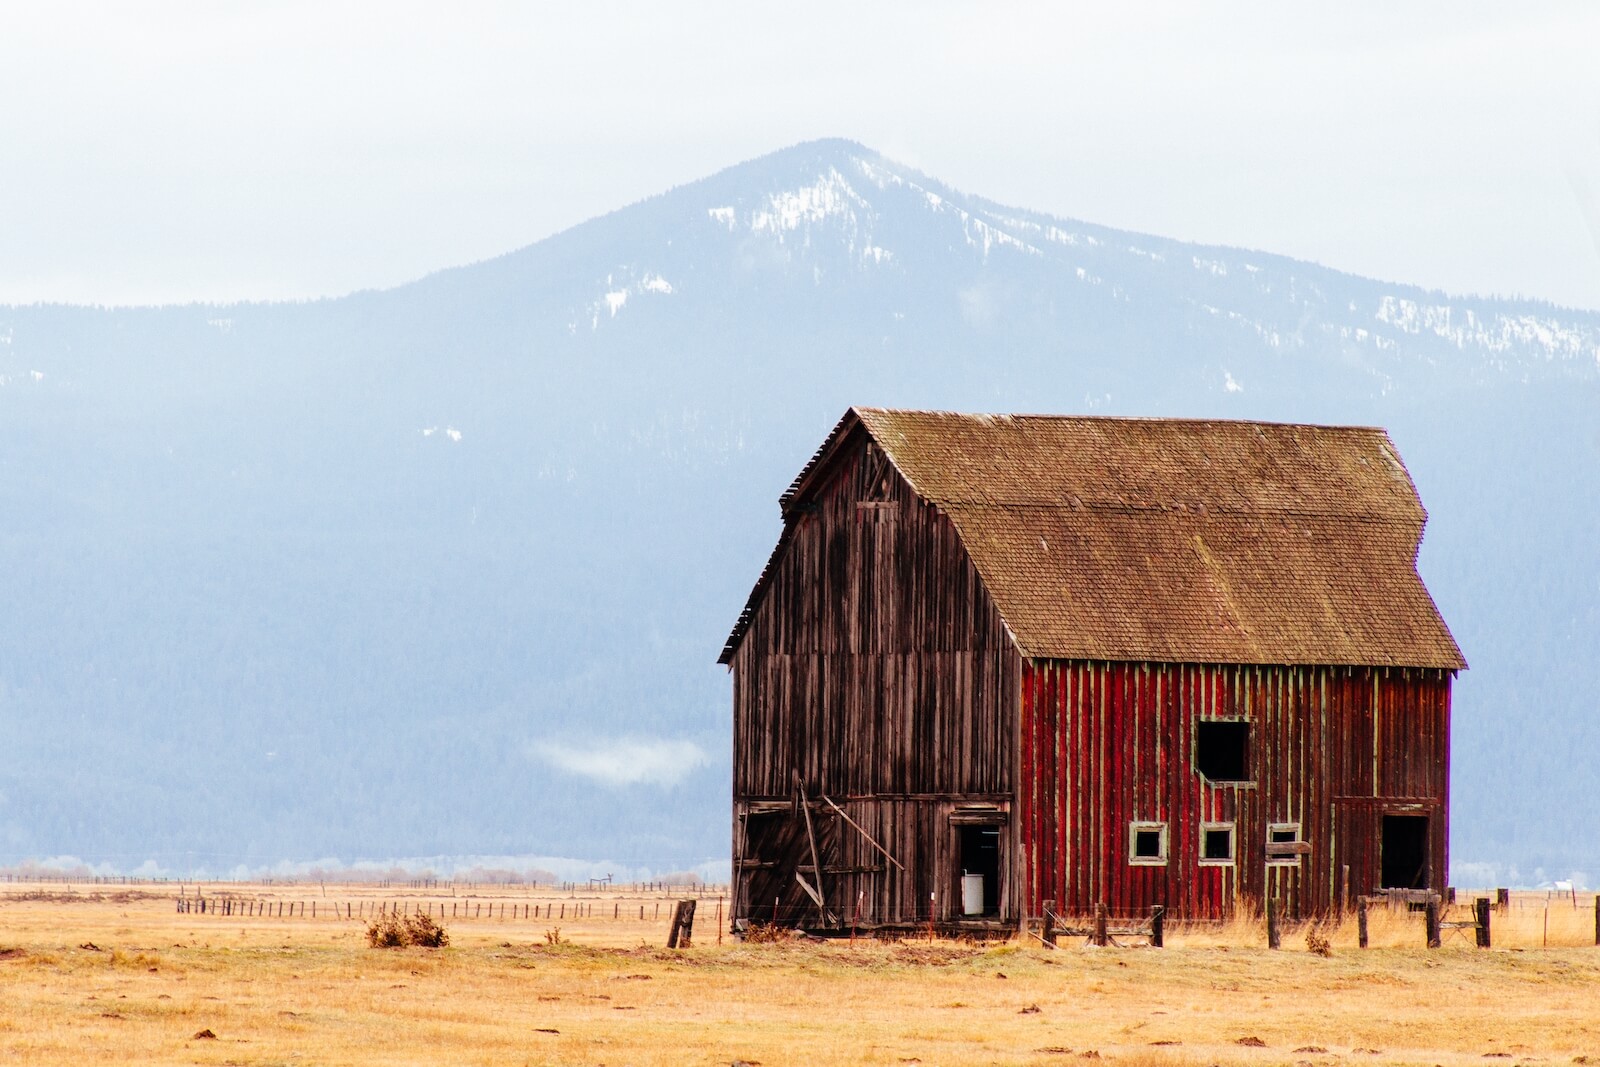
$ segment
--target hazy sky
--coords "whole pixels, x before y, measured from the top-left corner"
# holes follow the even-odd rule
[[[519,247],[602,212],[782,146],[819,136],[849,136],[960,188],[1012,204],[1163,235],[1271,250],[1374,276],[1461,292],[1514,293],[1600,309],[1600,4],[1427,3],[1253,4],[879,3],[420,4],[316,3],[11,4],[0,18],[0,301],[142,302],[297,297],[384,286]]]

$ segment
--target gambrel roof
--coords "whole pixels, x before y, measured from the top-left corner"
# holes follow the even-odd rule
[[[991,415],[853,407],[782,499],[787,529],[833,453],[858,427],[868,433],[920,497],[949,517],[1019,648],[1033,658],[1230,663],[1385,665],[1461,670],[1467,664],[1415,570],[1426,515],[1407,471],[1383,429],[1211,420]],[[765,574],[723,653],[727,662],[763,589]]]

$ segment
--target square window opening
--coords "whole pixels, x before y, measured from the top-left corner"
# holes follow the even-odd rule
[[[1234,825],[1230,823],[1203,823],[1201,829],[1201,849],[1200,862],[1204,865],[1232,865],[1235,857],[1235,842]]]
[[[1166,823],[1135,822],[1130,824],[1129,835],[1129,861],[1131,865],[1161,866],[1167,864],[1168,836]]]
[[[1249,771],[1250,723],[1244,720],[1215,720],[1198,722],[1196,731],[1195,768],[1202,776],[1213,782],[1246,782],[1251,780]]]
[[[1296,867],[1300,865],[1300,852],[1292,851],[1281,846],[1299,845],[1302,841],[1300,823],[1268,823],[1267,842],[1267,862],[1269,866],[1284,867]]]

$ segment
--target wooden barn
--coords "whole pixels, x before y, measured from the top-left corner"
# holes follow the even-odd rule
[[[1405,466],[1382,429],[1195,420],[980,415],[860,408],[850,409],[780,500],[784,530],[720,657],[733,677],[734,919],[841,928],[964,923],[1011,926],[1053,900],[1062,913],[1139,914],[1160,903],[1175,917],[1218,918],[1271,896],[1288,917],[1327,913],[1350,895],[1388,887],[1442,888],[1447,868],[1451,680],[1466,663],[1415,569],[1426,516]]]

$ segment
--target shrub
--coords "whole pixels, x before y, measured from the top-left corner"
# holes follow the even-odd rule
[[[751,923],[744,932],[743,939],[745,943],[754,944],[784,942],[790,940],[791,934],[789,930],[776,924]]]
[[[366,933],[369,946],[376,948],[396,948],[410,946],[429,948],[440,948],[448,944],[449,939],[444,927],[429,915],[421,914],[406,916],[388,914],[376,918],[368,927]]]
[[[444,927],[428,914],[412,915],[406,922],[409,944],[426,948],[441,948],[448,944],[449,939]]]

